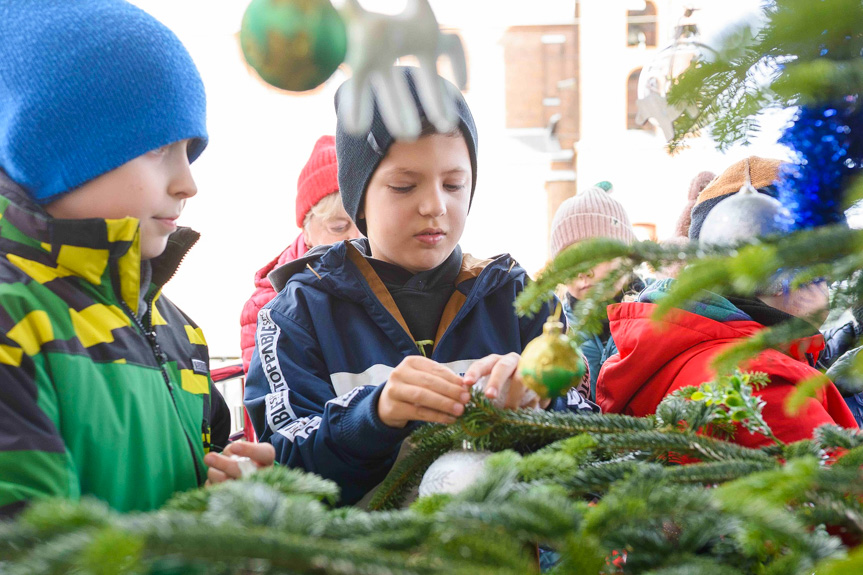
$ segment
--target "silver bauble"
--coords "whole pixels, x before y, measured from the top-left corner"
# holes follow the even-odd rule
[[[424,474],[418,489],[418,495],[422,497],[438,493],[457,494],[471,485],[480,477],[484,470],[485,460],[492,453],[483,451],[455,450],[443,455],[433,463]]]
[[[762,236],[780,232],[784,223],[790,216],[780,202],[766,194],[760,193],[750,185],[744,185],[739,192],[717,203],[709,212],[703,222],[699,236],[699,242],[703,245],[731,245]]]

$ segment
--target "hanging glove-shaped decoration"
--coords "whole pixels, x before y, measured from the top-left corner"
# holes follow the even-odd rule
[[[392,68],[398,58],[410,55],[418,59],[417,89],[427,118],[440,132],[448,132],[457,125],[458,116],[450,99],[438,78],[436,64],[439,54],[446,54],[450,59],[458,88],[465,89],[467,76],[464,52],[460,39],[456,35],[440,33],[437,21],[427,0],[408,0],[404,12],[391,16],[367,11],[359,5],[359,0],[346,0],[341,13],[347,23],[349,40],[347,62],[353,73],[353,80],[344,96],[345,104],[339,107],[339,114],[350,132],[360,136],[370,129],[372,118],[372,88],[376,93],[382,118],[387,128],[396,139],[415,139],[420,133],[420,119],[404,77]]]
[[[440,132],[447,132],[456,126],[458,118],[453,103],[439,80],[436,67],[438,57],[443,54],[449,58],[457,86],[464,91],[467,83],[467,67],[462,43],[458,35],[441,33],[428,0],[408,0],[403,12],[394,16],[366,11],[357,0],[346,0],[339,14],[327,0],[252,0],[244,15],[240,35],[241,48],[247,61],[268,84],[293,92],[311,90],[325,82],[344,61],[351,68],[354,80],[348,88],[338,113],[350,132],[360,136],[369,131],[372,118],[372,88],[376,93],[382,118],[387,128],[396,139],[416,139],[420,132],[419,114],[403,77],[392,69],[400,57],[413,56],[418,60],[417,88],[426,117]]]

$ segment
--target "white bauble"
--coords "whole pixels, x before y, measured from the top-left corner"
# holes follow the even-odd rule
[[[454,450],[445,454],[435,461],[426,471],[419,486],[418,495],[422,497],[438,493],[457,494],[471,485],[480,477],[484,470],[485,461],[491,453],[483,451]]]
[[[703,245],[731,245],[757,237],[776,233],[782,230],[783,221],[789,218],[789,214],[779,201],[766,194],[760,193],[751,186],[743,186],[740,191],[717,203],[709,212],[703,222],[699,236],[699,242]]]

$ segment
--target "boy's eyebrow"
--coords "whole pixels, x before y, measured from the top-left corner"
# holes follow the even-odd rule
[[[394,167],[383,172],[390,175],[403,175],[419,177],[423,175],[422,173],[409,169],[405,168]],[[467,169],[460,167],[456,167],[445,171],[441,173],[446,174],[462,174],[467,173]]]
[[[384,173],[395,175],[421,176],[421,173],[405,168],[394,167],[389,169]]]

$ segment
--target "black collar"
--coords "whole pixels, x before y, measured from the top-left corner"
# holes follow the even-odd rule
[[[388,289],[400,288],[411,289],[419,291],[428,291],[444,285],[452,286],[461,270],[462,260],[462,249],[457,245],[451,254],[443,262],[433,269],[420,272],[415,274],[395,264],[367,257],[367,260]]]

